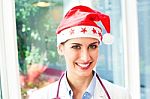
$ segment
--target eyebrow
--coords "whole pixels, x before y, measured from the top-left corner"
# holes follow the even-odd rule
[[[95,42],[94,42],[88,45],[90,45],[98,43],[99,45],[99,42],[97,41]]]
[[[99,42],[97,41],[92,43],[88,44],[91,45],[98,43],[99,45]],[[83,44],[77,43],[70,43],[72,44],[76,44],[81,46]]]

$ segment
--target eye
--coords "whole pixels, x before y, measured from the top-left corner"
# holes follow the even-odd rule
[[[82,48],[78,45],[74,45],[70,48],[76,49],[80,49]]]
[[[91,44],[93,45],[89,45],[89,48],[91,49],[95,49],[99,46],[95,45]]]

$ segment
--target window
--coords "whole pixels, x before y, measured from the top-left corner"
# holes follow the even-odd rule
[[[55,32],[58,25],[63,15],[63,1],[61,0],[52,0],[48,2],[41,1],[25,0],[15,0],[16,8],[16,17],[17,37],[18,51],[19,65],[20,71],[21,89],[22,99],[26,98],[32,91],[45,86],[48,84],[53,82],[57,80],[61,74],[65,69],[64,61],[59,56],[58,58],[56,43],[56,37]]]
[[[113,44],[114,45],[108,45],[102,44],[100,47],[100,53],[98,62],[97,66],[97,70],[100,75],[104,78],[110,81],[119,85],[124,86],[125,83],[123,79],[125,79],[124,74],[124,52],[123,39],[122,20],[122,16],[121,9],[122,9],[121,5],[121,1],[119,0],[116,1],[112,0],[95,0],[95,2],[91,4],[95,7],[95,8],[102,12],[107,14],[110,15],[111,21],[111,33],[115,38]],[[103,31],[105,35],[105,33],[107,31]],[[104,28],[103,30],[105,30]]]
[[[137,3],[138,9],[138,20],[139,36],[139,42],[140,58],[140,76],[141,80],[140,78],[141,92],[141,99],[148,99],[150,96],[150,84],[149,86],[150,82],[150,65],[149,61],[150,61],[149,57],[150,53],[150,46],[149,48],[150,40],[150,32],[149,34],[150,30],[149,28],[150,26],[150,12],[149,14],[150,10],[150,1],[148,0],[137,0],[138,4]]]

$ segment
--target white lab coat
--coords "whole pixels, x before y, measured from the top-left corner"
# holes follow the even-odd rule
[[[56,82],[49,85],[45,87],[40,89],[40,90],[33,92],[29,98],[30,99],[51,99],[56,98],[58,83],[58,81],[56,81]],[[113,84],[105,80],[101,79],[103,83],[111,98],[112,99],[131,99],[131,98],[128,91],[127,90],[123,88]],[[94,97],[91,98],[93,99],[108,99],[107,96],[97,78],[96,82],[96,86],[94,92]],[[59,96],[62,99],[70,99],[67,94],[67,87],[66,89],[64,78],[66,76],[64,76],[61,81],[60,85]]]

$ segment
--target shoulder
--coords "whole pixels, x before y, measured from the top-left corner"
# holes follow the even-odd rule
[[[129,91],[125,88],[112,83],[106,80],[102,79],[102,81],[104,85],[106,88],[106,89],[112,98],[113,99],[131,99],[131,97]]]
[[[53,92],[57,92],[54,90],[57,90],[58,81],[55,82],[51,84],[49,84],[49,85],[37,90],[38,91],[34,91],[29,97],[29,99],[52,99],[50,98],[55,97],[55,93]]]

